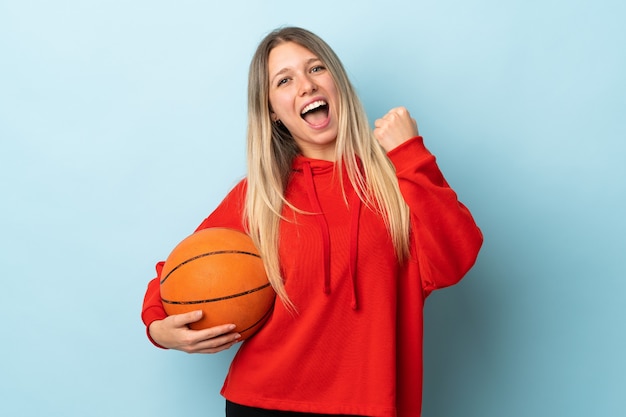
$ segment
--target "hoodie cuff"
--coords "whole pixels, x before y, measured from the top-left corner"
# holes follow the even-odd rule
[[[397,171],[401,171],[403,167],[414,165],[417,159],[418,161],[422,157],[428,157],[432,155],[426,148],[422,136],[416,136],[409,139],[387,153],[387,154]]]
[[[151,336],[149,331],[149,327],[154,321],[161,320],[167,317],[167,315],[163,314],[163,310],[154,307],[146,310],[142,313],[142,320],[146,327],[146,332],[147,336],[151,343],[157,347],[163,349],[167,349],[155,342]]]

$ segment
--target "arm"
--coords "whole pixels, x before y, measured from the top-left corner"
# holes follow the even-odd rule
[[[237,342],[241,336],[237,333],[230,333],[235,327],[232,323],[201,330],[191,330],[188,325],[202,318],[202,310],[177,315],[167,316],[162,304],[160,294],[160,272],[164,263],[160,261],[157,265],[157,277],[150,281],[144,299],[144,304],[142,312],[142,320],[146,326],[147,336],[154,345],[161,348],[180,350],[189,353],[215,353],[229,348]]]
[[[449,186],[438,167],[434,156],[426,149],[418,132],[416,124],[404,107],[392,110],[376,123],[375,135],[385,150],[395,167],[401,192],[411,212],[412,243],[419,267],[423,287],[426,293],[436,289],[455,284],[465,275],[474,264],[483,240],[482,234],[468,209],[458,201],[457,195]]]
[[[158,347],[179,350],[189,353],[215,353],[229,348],[240,339],[240,335],[236,333],[231,333],[234,327],[231,323],[201,330],[191,330],[188,325],[202,319],[202,310],[195,311],[183,314],[168,316],[161,301],[160,288],[160,277],[164,262],[159,262],[156,266],[157,276],[149,282],[144,298],[141,317],[145,325],[149,340]],[[245,182],[241,181],[229,194],[209,217],[204,220],[196,230],[212,227],[230,227],[235,229],[242,230],[243,196],[245,196]]]

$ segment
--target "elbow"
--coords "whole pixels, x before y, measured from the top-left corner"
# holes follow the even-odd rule
[[[435,290],[451,286],[456,284],[461,281],[476,263],[479,253],[483,243],[483,236],[481,231],[476,227],[473,232],[464,234],[462,239],[457,240],[456,244],[448,246],[446,250],[440,252],[438,258],[440,262],[429,262],[426,260],[420,262],[422,269],[421,273],[425,291],[429,293]]]
[[[481,230],[476,226],[473,231],[465,236],[464,243],[458,257],[459,262],[458,263],[457,272],[458,280],[462,279],[472,268],[475,264],[483,244],[484,238]]]

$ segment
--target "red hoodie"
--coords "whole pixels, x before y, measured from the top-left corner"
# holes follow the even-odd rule
[[[257,334],[243,343],[234,358],[222,389],[223,396],[233,402],[254,407],[315,413],[365,415],[375,417],[419,417],[421,413],[422,369],[423,303],[430,291],[457,283],[474,264],[482,242],[482,235],[469,212],[446,182],[435,162],[434,156],[425,148],[421,137],[415,137],[387,154],[395,167],[402,194],[411,211],[411,259],[404,265],[398,264],[389,234],[381,217],[360,202],[344,173],[345,198],[333,162],[296,157],[285,195],[291,204],[309,214],[299,213],[285,206],[280,227],[279,253],[286,290],[299,311],[294,316],[278,301],[271,317]],[[245,179],[237,185],[198,229],[221,226],[243,230],[242,215],[246,185]],[[161,303],[157,276],[148,286],[142,316],[145,325],[166,316]]]

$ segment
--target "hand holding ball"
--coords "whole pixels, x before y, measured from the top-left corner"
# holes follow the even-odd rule
[[[189,236],[177,245],[166,260],[161,275],[160,288],[163,305],[168,315],[185,313],[196,310],[203,310],[203,318],[189,326],[196,330],[234,322],[242,341],[253,335],[265,322],[273,309],[275,293],[269,282],[260,256],[250,237],[243,233],[232,229],[222,228],[209,228],[200,230]]]

